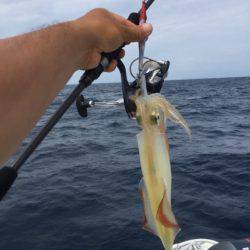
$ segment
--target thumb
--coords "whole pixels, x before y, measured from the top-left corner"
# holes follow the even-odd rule
[[[125,43],[136,42],[142,41],[148,38],[148,36],[152,33],[153,29],[152,25],[148,23],[140,25],[130,25],[124,26],[123,36],[124,40]]]

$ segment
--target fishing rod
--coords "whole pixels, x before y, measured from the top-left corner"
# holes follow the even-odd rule
[[[120,71],[122,77],[126,85],[126,76],[124,72],[126,72],[125,67],[119,58],[119,54],[125,45],[124,44],[114,51],[110,53],[102,53],[102,57],[101,61],[97,67],[90,70],[86,70],[80,79],[78,85],[72,92],[40,131],[30,143],[18,159],[14,163],[11,167],[5,166],[0,169],[0,201],[4,197],[18,176],[18,172],[31,155],[48,134],[61,118],[64,114],[74,102],[84,89],[91,85],[96,79],[98,79],[112,60],[118,60],[118,68]],[[127,19],[139,26],[139,21],[141,9],[137,12],[131,13]],[[149,0],[145,2],[145,8],[148,10],[155,0]]]

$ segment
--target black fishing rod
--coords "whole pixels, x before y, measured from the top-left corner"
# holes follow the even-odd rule
[[[125,44],[116,50],[110,53],[103,53],[101,61],[99,65],[94,69],[85,71],[80,80],[78,85],[63,103],[40,131],[30,143],[18,159],[14,163],[11,167],[5,166],[0,169],[0,201],[4,197],[14,182],[18,175],[18,171],[48,134],[57,123],[64,114],[74,102],[84,89],[91,85],[93,81],[99,78],[111,61],[119,59],[119,54],[125,45]],[[140,11],[136,13],[131,13],[128,19],[138,26],[139,22]],[[146,10],[152,5],[155,0],[147,0],[146,3]]]
[[[146,9],[148,10],[151,5],[152,5],[155,0],[148,0],[146,3]],[[140,11],[139,10],[139,12],[140,12]]]

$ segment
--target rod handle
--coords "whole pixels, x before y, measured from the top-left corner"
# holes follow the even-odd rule
[[[10,167],[5,167],[7,166],[0,168],[0,201],[1,201],[11,187],[17,177],[18,174],[16,170]]]

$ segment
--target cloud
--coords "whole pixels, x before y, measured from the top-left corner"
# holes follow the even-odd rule
[[[250,1],[246,0],[223,0],[219,1],[205,0],[157,0],[148,13],[149,21],[153,23],[154,27],[154,32],[147,44],[147,55],[157,59],[169,59],[172,63],[170,76],[172,79],[195,78],[220,77],[250,75],[250,60],[249,56],[250,52]],[[47,0],[1,0],[0,5],[0,37],[5,37],[14,35],[29,31],[38,27],[56,22],[63,21],[79,17],[91,9],[97,7],[105,7],[124,16],[128,16],[130,12],[138,9],[140,5],[140,1],[130,0],[55,0],[51,1]],[[128,63],[139,54],[136,44],[127,48],[127,54],[125,62]],[[99,81],[119,81],[119,73],[105,74]],[[71,79],[71,82],[76,82],[79,74],[79,73]]]

